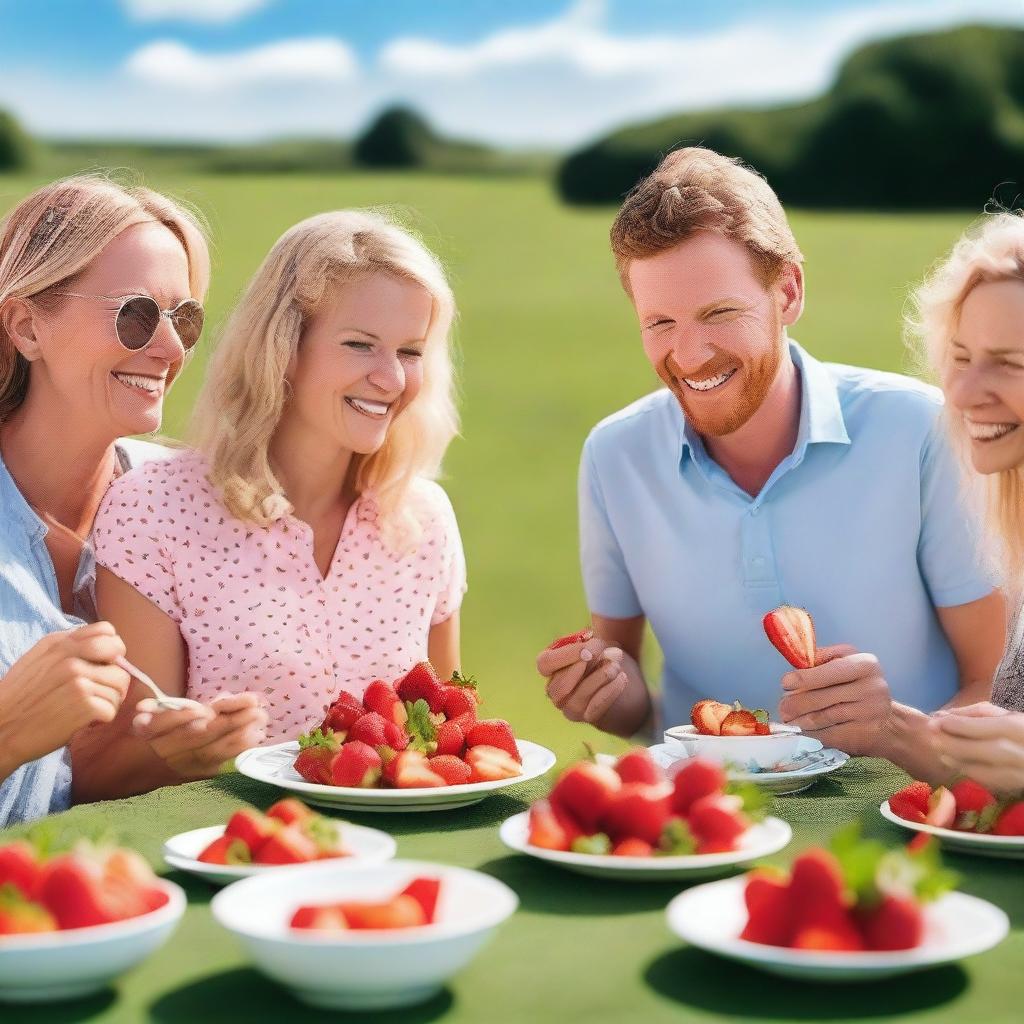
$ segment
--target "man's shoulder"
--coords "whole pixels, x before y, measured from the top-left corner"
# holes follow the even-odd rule
[[[644,396],[601,420],[589,433],[585,447],[592,451],[600,451],[608,445],[620,446],[632,440],[641,441],[650,437],[652,433],[674,429],[678,430],[678,404],[674,394],[663,388]]]
[[[916,426],[927,432],[932,428],[941,413],[944,402],[942,391],[937,387],[905,374],[837,363],[825,363],[825,367],[834,381],[845,418],[868,421],[875,426],[897,425],[907,427]]]

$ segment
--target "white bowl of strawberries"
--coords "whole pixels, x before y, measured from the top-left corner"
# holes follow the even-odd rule
[[[241,881],[221,891],[210,904],[215,920],[235,935],[258,968],[312,1006],[330,1009],[379,1009],[420,1003],[434,996],[449,978],[466,965],[518,906],[516,894],[500,881],[477,871],[422,862],[394,861],[349,871],[327,863],[289,874],[269,874]]]
[[[664,737],[666,744],[682,748],[688,756],[707,758],[718,762],[744,766],[753,764],[766,771],[778,763],[790,760],[801,748],[806,751],[822,748],[820,742],[804,736],[799,727],[769,722],[766,711],[745,709],[737,702],[732,705],[710,699],[696,702],[691,711],[691,724],[674,726],[665,730]],[[818,745],[808,748],[809,743]]]
[[[610,764],[603,759],[579,762],[563,771],[547,798],[535,802],[528,811],[505,820],[499,833],[504,843],[512,849],[583,874],[627,880],[681,879],[721,874],[733,866],[775,853],[789,842],[792,830],[783,820],[763,817],[761,793],[750,786],[736,787],[740,793],[731,792],[724,770],[718,763],[697,759],[681,762],[669,777],[645,749],[634,748]]]
[[[488,793],[541,776],[555,764],[555,755],[545,747],[515,737],[507,720],[480,718],[476,684],[455,673],[450,681],[440,682],[429,663],[420,663],[393,684],[378,680],[368,686],[361,699],[344,691],[331,705],[321,726],[295,741],[251,749],[235,759],[240,773],[303,795],[311,804],[368,811],[410,811],[460,807],[476,803]]]
[[[78,844],[73,851],[41,858],[28,842],[17,840],[0,847],[0,1002],[47,1002],[80,997],[101,990],[116,977],[138,964],[167,940],[185,911],[186,897],[180,887],[156,877],[145,861],[133,850]]]

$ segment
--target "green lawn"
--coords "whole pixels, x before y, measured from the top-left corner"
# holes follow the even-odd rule
[[[304,216],[333,207],[393,205],[446,259],[461,311],[458,340],[462,355],[463,437],[451,447],[445,482],[459,515],[469,564],[470,588],[463,611],[463,664],[482,680],[490,709],[512,719],[519,734],[570,752],[584,731],[565,722],[547,703],[533,665],[535,652],[553,637],[584,624],[586,612],[576,563],[575,478],[579,448],[589,428],[600,418],[653,388],[656,381],[643,356],[631,311],[613,272],[606,239],[612,210],[582,211],[559,205],[546,181],[524,179],[482,179],[378,176],[152,178],[151,184],[197,203],[209,216],[215,241],[210,338],[264,253],[283,230]],[[908,289],[968,222],[968,215],[866,215],[795,213],[792,222],[807,260],[807,311],[793,335],[819,357],[898,370],[905,365],[899,325]],[[200,354],[169,398],[166,428],[173,435],[183,431],[204,364]],[[38,183],[20,178],[0,179],[0,210]]]

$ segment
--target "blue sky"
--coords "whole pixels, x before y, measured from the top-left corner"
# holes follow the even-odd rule
[[[842,55],[869,38],[978,21],[1024,26],[1024,0],[605,0],[377,0],[0,0],[0,106],[12,110],[32,130],[54,137],[139,137],[225,141],[304,135],[349,136],[387,102],[412,102],[445,131],[509,146],[571,147],[620,123],[720,103],[760,104],[802,98],[826,88]]]

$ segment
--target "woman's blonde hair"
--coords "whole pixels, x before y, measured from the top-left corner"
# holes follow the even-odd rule
[[[116,236],[133,225],[150,222],[164,224],[184,246],[188,262],[191,297],[203,301],[209,282],[209,256],[204,229],[198,216],[162,194],[140,186],[120,185],[104,174],[89,174],[66,178],[39,188],[14,206],[0,222],[0,310],[9,298],[30,299],[42,308],[59,308],[60,299],[53,293],[64,288],[95,259]],[[29,387],[29,363],[17,350],[0,321],[0,423],[23,403]]]
[[[269,447],[287,401],[286,373],[309,319],[317,312],[329,290],[381,272],[422,286],[432,297],[432,310],[423,352],[423,384],[417,396],[390,425],[384,445],[374,454],[354,457],[355,492],[373,491],[384,536],[396,548],[412,542],[417,533],[417,522],[403,501],[414,478],[437,476],[447,447],[458,431],[449,337],[455,312],[453,297],[439,260],[414,236],[379,212],[348,210],[318,214],[293,226],[272,247],[231,316],[208,367],[204,386],[197,400],[192,432],[193,443],[208,458],[210,482],[220,491],[225,506],[238,519],[264,527],[291,510],[270,462]]]
[[[963,305],[970,292],[980,283],[1024,279],[1024,217],[1020,211],[991,213],[970,227],[914,293],[906,320],[906,337],[920,369],[945,387],[952,364],[951,348],[958,329]],[[1007,586],[1018,590],[1024,580],[1024,465],[981,477],[973,470],[970,458],[970,441],[962,415],[947,402],[943,415],[951,441],[961,464],[968,500],[982,511],[990,560]]]

